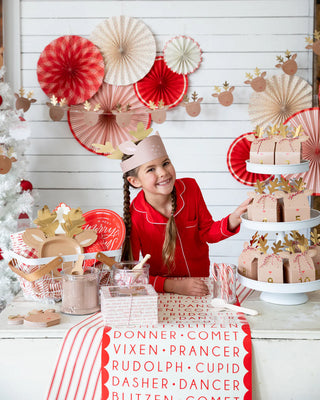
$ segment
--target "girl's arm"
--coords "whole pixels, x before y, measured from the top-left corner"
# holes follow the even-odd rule
[[[249,198],[239,205],[235,211],[229,215],[228,225],[228,229],[231,231],[235,230],[240,224],[241,222],[241,215],[247,211],[247,208],[251,200],[250,198]]]
[[[205,296],[209,294],[209,290],[207,286],[201,278],[189,277],[191,278],[173,279],[169,278],[165,279],[164,284],[164,291],[166,292],[179,294],[183,295],[194,296]]]

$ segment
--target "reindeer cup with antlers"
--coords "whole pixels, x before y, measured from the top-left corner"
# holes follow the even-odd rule
[[[66,234],[60,235],[56,235],[55,232],[59,225],[59,221],[57,219],[57,215],[55,211],[51,212],[47,206],[45,206],[40,210],[38,212],[38,218],[34,222],[39,228],[30,228],[25,231],[22,237],[23,241],[29,246],[37,250],[38,257],[54,257],[62,255],[73,255],[80,254],[84,252],[83,248],[93,244],[97,238],[97,233],[93,230],[83,230],[82,227],[85,223],[85,220],[82,215],[80,208],[70,210],[68,214],[63,216],[65,222],[61,225]],[[60,276],[60,272],[56,270],[52,271],[54,276]]]

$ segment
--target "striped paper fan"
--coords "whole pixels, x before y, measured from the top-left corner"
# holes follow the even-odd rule
[[[249,107],[248,108],[250,119],[254,126],[267,127],[265,126],[284,123],[291,115],[301,110],[312,106],[312,87],[307,81],[297,76],[290,76],[286,74],[276,76],[272,76],[270,79],[266,79],[267,83],[265,91],[261,92],[253,92],[250,98]]]
[[[302,177],[305,183],[307,188],[313,191],[312,195],[319,196],[320,194],[320,134],[319,130],[320,116],[320,110],[318,106],[300,111],[291,116],[285,123],[290,125],[296,128],[301,125],[305,134],[310,137],[307,141],[302,143],[302,158],[309,161],[309,170],[303,173],[291,175],[288,175],[288,177],[297,179]]]
[[[122,142],[133,139],[128,132],[136,129],[139,122],[143,123],[146,129],[150,127],[151,121],[149,110],[140,103],[136,96],[132,85],[124,86],[116,86],[103,83],[97,93],[88,101],[93,108],[99,103],[104,114],[99,115],[98,121],[95,125],[91,126],[86,122],[85,113],[83,105],[79,105],[72,108],[68,113],[68,118],[69,126],[73,135],[80,144],[88,150],[97,154],[106,155],[95,151],[91,144],[104,144],[109,141],[115,149]],[[110,111],[115,109],[117,104],[125,105],[130,103],[132,115],[130,122],[126,127],[121,127],[116,123],[116,118]]]
[[[152,33],[142,20],[122,15],[109,18],[98,25],[92,33],[90,38],[99,48],[103,55],[106,66],[106,71],[105,82],[116,85],[127,85],[135,83],[142,78],[148,73],[152,66],[156,56],[156,45],[154,37]]]
[[[81,103],[93,96],[96,93],[103,81],[104,75],[104,65],[103,58],[97,47],[90,41],[79,36],[70,35],[59,37],[47,45],[41,54],[37,64],[37,72],[38,80],[42,89],[48,97],[54,95],[60,100],[65,97],[68,105],[73,105]]]

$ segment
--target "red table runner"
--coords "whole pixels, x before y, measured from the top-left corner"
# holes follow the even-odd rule
[[[251,339],[249,326],[242,313],[220,312],[209,307],[210,299],[165,294],[159,296],[159,324],[155,327],[128,327],[116,328],[104,327],[101,312],[86,318],[67,332],[62,345],[47,395],[47,400],[158,400],[251,400]],[[240,304],[251,292],[238,284],[237,291]]]

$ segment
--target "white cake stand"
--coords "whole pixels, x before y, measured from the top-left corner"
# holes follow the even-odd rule
[[[238,273],[238,279],[241,284],[252,289],[257,290],[261,292],[260,299],[270,303],[285,305],[293,305],[302,304],[308,301],[308,297],[306,293],[320,289],[320,280],[300,283],[271,283],[254,280],[245,277]],[[241,217],[243,225],[249,229],[259,231],[269,231],[278,232],[278,238],[283,241],[286,231],[298,230],[312,227],[320,224],[320,211],[311,209],[310,214],[310,219],[301,221],[279,222],[261,222],[248,220],[247,213],[243,214]],[[294,174],[308,171],[309,167],[309,161],[304,160],[299,164],[273,165],[265,164],[256,164],[250,163],[247,159],[246,164],[247,171],[255,173],[270,174],[280,179],[282,174]]]
[[[261,291],[260,298],[262,300],[271,303],[283,305],[295,305],[302,304],[308,301],[308,297],[306,293],[314,291],[320,289],[320,280],[313,281],[301,283],[273,283],[263,282],[255,280],[250,279],[239,274],[238,271],[238,281],[243,285],[249,288],[256,290]]]
[[[305,172],[309,170],[309,160],[302,160],[300,164],[286,164],[282,165],[262,164],[258,164],[250,163],[248,159],[246,162],[246,168],[248,172],[263,174],[268,174],[275,175],[280,177],[283,174],[292,174],[301,173]]]

